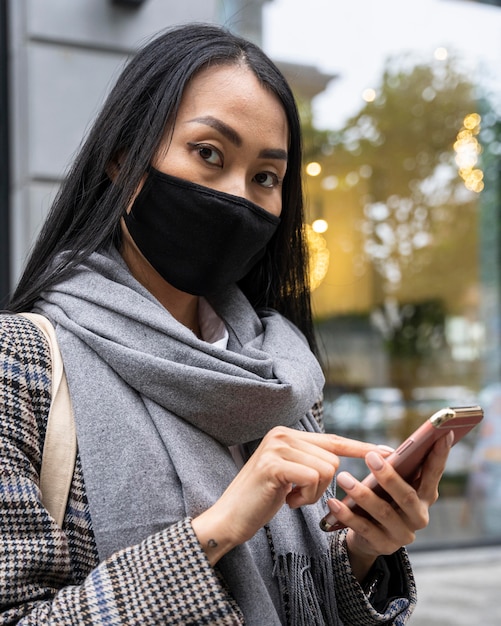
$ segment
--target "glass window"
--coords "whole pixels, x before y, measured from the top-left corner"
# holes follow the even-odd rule
[[[300,101],[304,113],[306,160],[304,164],[315,315],[326,377],[325,414],[328,429],[345,435],[395,446],[434,411],[446,406],[481,404],[486,412],[483,424],[453,448],[429,527],[417,537],[422,544],[479,541],[487,537],[501,537],[501,241],[501,72],[501,8],[476,3],[435,0],[416,2],[357,0],[338,4],[327,0],[310,0],[306,12],[302,0],[275,0],[264,7],[264,47],[276,60],[313,66],[332,79],[326,89],[310,101]],[[292,78],[300,98],[309,72],[296,71]],[[366,473],[362,462],[347,460],[344,465],[360,477]]]

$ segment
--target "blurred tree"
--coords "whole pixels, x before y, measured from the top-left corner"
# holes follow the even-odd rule
[[[305,140],[307,159],[320,162],[321,174],[306,178],[311,220],[320,217],[328,222],[329,228],[325,235],[331,259],[327,277],[315,293],[324,319],[350,311],[345,306],[349,291],[355,315],[365,312],[370,316],[392,301],[397,318],[384,339],[392,364],[388,382],[407,390],[418,383],[435,384],[460,379],[474,384],[478,376],[478,361],[467,365],[454,362],[447,341],[447,319],[456,316],[471,319],[478,314],[480,193],[483,174],[478,163],[480,155],[478,101],[477,87],[459,59],[451,55],[425,62],[410,53],[388,59],[379,85],[363,107],[339,130],[326,133],[316,131],[307,117]],[[346,264],[351,259],[352,282],[347,277]],[[417,313],[407,320],[404,313],[411,310]]]
[[[368,103],[340,130],[327,134],[327,143],[317,146],[321,137],[317,134],[310,143],[322,165],[324,178],[330,174],[342,179],[350,172],[359,177],[357,202],[359,214],[358,229],[363,235],[365,256],[380,276],[380,288],[375,299],[383,301],[388,295],[401,301],[440,298],[443,280],[450,280],[453,273],[463,285],[476,283],[478,268],[475,262],[477,246],[478,194],[465,188],[464,180],[458,174],[457,153],[454,147],[466,117],[477,110],[475,88],[454,57],[428,63],[416,63],[412,54],[389,58],[380,85],[375,91],[375,99]],[[329,205],[333,205],[321,188],[322,180],[308,181],[313,195],[323,196],[324,217],[329,221]],[[454,308],[452,292],[446,296],[450,306]],[[336,191],[343,191],[341,183]]]
[[[301,120],[302,135],[303,141],[303,158],[305,163],[322,158],[324,146],[328,144],[329,131],[317,129],[314,125],[311,100],[307,100],[296,95],[296,100]]]

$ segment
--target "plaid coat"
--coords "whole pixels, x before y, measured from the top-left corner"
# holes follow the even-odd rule
[[[41,503],[39,477],[46,422],[51,400],[51,369],[49,348],[40,330],[21,316],[3,315],[0,319],[1,378],[0,411],[0,624],[107,624],[239,625],[245,622],[216,568],[211,567],[194,533],[189,519],[184,519],[134,546],[119,551],[102,563],[98,557],[80,461],[77,457],[63,528],[59,528]],[[415,603],[415,588],[409,563],[403,551],[400,558],[407,596],[390,600],[382,615],[373,608],[351,573],[343,532],[336,534],[333,545],[340,616],[347,626],[382,624],[405,624]]]

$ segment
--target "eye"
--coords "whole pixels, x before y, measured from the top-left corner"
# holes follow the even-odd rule
[[[223,159],[221,154],[213,147],[209,145],[205,144],[195,144],[194,147],[198,153],[201,158],[209,164],[212,165],[221,167],[223,164]]]
[[[281,181],[278,176],[274,173],[270,172],[261,172],[256,174],[254,178],[255,182],[262,186],[266,188],[273,188],[280,185]]]

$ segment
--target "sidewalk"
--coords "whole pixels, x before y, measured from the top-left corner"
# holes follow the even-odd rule
[[[413,565],[418,591],[418,605],[409,623],[412,626],[501,626],[501,546],[490,547],[464,548],[453,550],[443,550],[410,552],[410,558]]]

